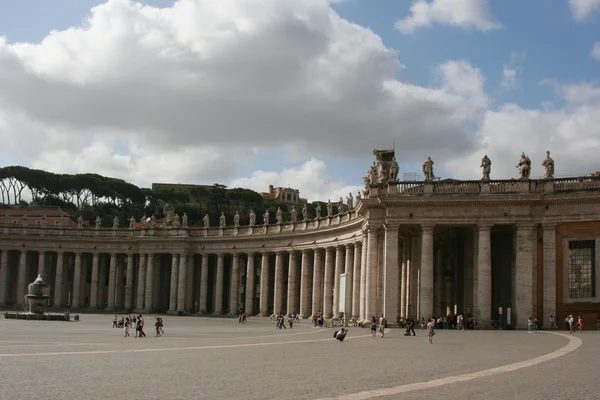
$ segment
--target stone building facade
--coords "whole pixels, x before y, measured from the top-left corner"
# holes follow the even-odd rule
[[[27,285],[40,273],[51,286],[50,306],[57,310],[103,311],[167,312],[173,314],[235,314],[239,309],[251,315],[268,315],[274,312],[300,313],[304,318],[321,311],[327,316],[343,313],[364,318],[384,314],[391,323],[399,316],[426,318],[451,313],[474,314],[482,327],[501,323],[523,328],[530,316],[537,316],[545,326],[550,315],[556,315],[559,322],[570,313],[593,321],[600,312],[600,281],[598,277],[598,249],[600,245],[600,177],[506,180],[401,182],[393,181],[367,182],[362,196],[340,214],[282,224],[231,227],[141,226],[102,228],[75,226],[25,226],[6,224],[0,228],[0,305],[4,308],[22,308]]]

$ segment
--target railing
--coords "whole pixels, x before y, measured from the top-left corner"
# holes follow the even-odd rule
[[[231,227],[210,227],[206,228],[194,226],[184,227],[146,227],[133,229],[121,227],[115,228],[104,228],[60,226],[27,226],[10,224],[0,227],[0,234],[7,236],[56,236],[90,238],[120,238],[143,237],[212,237],[258,235],[270,234],[287,233],[298,231],[309,231],[346,224],[358,218],[357,214],[354,209],[337,215],[302,221],[277,224]]]
[[[367,189],[366,198],[385,196],[443,195],[490,194],[512,194],[545,193],[549,194],[588,191],[600,191],[600,176],[588,176],[586,177],[576,177],[545,179],[523,179],[476,181],[443,180],[439,181],[401,181],[370,185]]]

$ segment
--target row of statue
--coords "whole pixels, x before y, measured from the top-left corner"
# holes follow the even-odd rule
[[[385,159],[387,155],[394,154],[391,150],[386,151],[374,150],[377,161],[372,164],[364,179],[365,190],[367,191],[371,185],[382,184],[386,184],[398,181],[398,164],[395,157],[390,160]],[[520,179],[529,179],[531,171],[531,161],[527,155],[523,152],[519,161],[516,167],[519,169]],[[422,166],[422,170],[425,182],[429,182],[435,180],[434,167],[434,161],[428,156]],[[545,170],[544,179],[550,179],[554,178],[555,168],[554,161],[550,156],[550,152],[546,151],[546,157],[541,164]],[[490,181],[491,168],[492,162],[486,154],[482,159],[480,168],[483,169],[482,181]]]

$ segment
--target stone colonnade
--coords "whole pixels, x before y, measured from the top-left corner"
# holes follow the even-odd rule
[[[466,309],[456,310],[456,304],[470,308],[482,325],[490,325],[492,318],[492,224],[471,225],[472,247],[463,261],[469,261],[471,268],[464,267],[460,288],[465,293],[461,302],[457,302],[458,280],[444,270],[444,256],[439,245],[434,239],[434,224],[404,226],[388,224],[383,226],[367,226],[350,242],[295,249],[193,253],[189,251],[170,253],[38,251],[8,248],[0,249],[0,306],[24,307],[27,286],[39,273],[51,287],[50,306],[56,309],[126,311],[149,312],[234,314],[242,310],[251,315],[268,315],[274,312],[298,313],[304,318],[321,311],[327,318],[341,313],[366,319],[383,313],[392,324],[399,315],[426,318],[454,312],[468,313]],[[527,318],[533,314],[533,270],[535,265],[537,224],[516,224],[514,236],[514,263],[511,287],[512,305],[518,327],[526,326]],[[543,283],[543,315],[556,315],[555,224],[543,224]]]

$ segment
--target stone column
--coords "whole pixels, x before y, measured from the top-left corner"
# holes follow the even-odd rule
[[[145,286],[144,301],[143,308],[145,313],[151,312],[153,307],[154,287],[154,278],[155,262],[153,253],[147,253],[146,263]]]
[[[386,224],[385,228],[384,249],[384,278],[383,313],[386,319],[392,323],[396,321],[397,314],[398,284],[398,278],[399,252],[398,246],[399,234],[397,225]]]
[[[283,308],[283,275],[284,252],[280,251],[276,253],[276,261],[274,283],[274,308],[273,312],[277,314],[284,311]]]
[[[340,284],[340,275],[344,272],[345,260],[344,261],[345,253],[345,246],[337,246],[336,249],[334,276],[333,299],[333,315],[337,317],[339,314]]]
[[[433,270],[433,225],[422,225],[421,263],[420,284],[420,297],[419,302],[420,313],[419,318],[425,318],[426,321],[433,316],[433,291],[434,287]]]
[[[296,303],[297,293],[297,256],[296,252],[292,251],[289,254],[288,277],[287,307],[288,314],[295,314],[299,312],[298,307]]]
[[[81,278],[81,272],[82,267],[81,258],[82,254],[78,251],[75,255],[74,275],[73,282],[73,296],[71,302],[71,308],[76,309],[80,308]]]
[[[312,314],[315,315],[323,310],[323,298],[324,290],[322,290],[323,284],[322,277],[324,266],[324,261],[323,252],[317,248],[314,251],[313,265],[312,294],[312,305],[311,303]],[[307,258],[307,265],[308,263],[307,272],[308,276],[310,276],[310,262]],[[307,311],[307,317],[309,316]]]
[[[522,224],[517,224],[516,237],[516,272],[515,276],[516,296],[515,306],[516,310],[516,328],[527,328],[528,319],[533,313],[532,282],[533,256],[534,232],[535,234],[534,225],[526,223]],[[478,276],[478,281],[482,278]]]
[[[26,289],[28,285],[28,282],[26,282],[27,276],[27,251],[20,251],[19,258],[18,282],[17,285],[17,300],[16,304],[20,307],[23,307],[25,304],[25,299]]]
[[[7,301],[7,289],[6,291],[8,280],[8,249],[2,249],[2,252],[0,264],[0,306],[5,306]]]
[[[230,281],[231,283],[230,290],[230,294],[229,315],[237,315],[238,304],[239,294],[239,278],[240,266],[239,268],[240,260],[240,255],[236,252],[232,257],[232,265]]]
[[[125,296],[125,310],[129,312],[129,310],[133,309],[133,293],[134,269],[135,271],[134,262],[134,254],[129,253],[127,259],[127,265]]]
[[[269,316],[268,310],[269,280],[269,253],[263,251],[261,260],[260,283],[260,301],[259,305],[260,309],[260,314],[263,316]]]
[[[223,314],[223,304],[224,282],[224,254],[220,253],[217,256],[216,282],[215,291],[215,307],[214,314]]]
[[[46,278],[45,273],[45,262],[46,258],[45,257],[46,253],[45,251],[41,251],[37,254],[39,255],[38,260],[38,275],[41,275],[42,279],[45,281]]]
[[[365,304],[365,316],[369,321],[372,316],[376,316],[377,312],[377,304],[376,300],[377,290],[377,279],[378,257],[378,235],[377,230],[369,226],[367,235],[368,237],[367,251],[366,282],[365,286],[366,291]]]
[[[178,279],[177,298],[177,314],[185,312],[186,288],[187,261],[187,254],[185,253],[179,255]]]
[[[186,283],[185,306],[185,311],[191,313],[195,312],[194,290],[195,268],[195,254],[191,254],[187,256],[186,269]]]
[[[124,308],[124,291],[123,282],[125,278],[125,258],[122,256],[117,256],[117,272],[116,283],[115,287],[116,297],[115,308],[120,309]]]
[[[200,279],[200,299],[199,303],[200,313],[207,313],[208,288],[208,270],[209,254],[205,253],[206,254],[202,254],[201,266]]]
[[[434,248],[434,254],[436,254],[435,271],[436,269],[435,280],[435,294],[436,302],[434,305],[434,316],[437,317],[443,314],[445,299],[443,298],[444,288],[444,267],[443,256],[444,256],[441,243]]]
[[[115,309],[115,288],[117,276],[117,254],[113,252],[110,256],[110,263],[108,291],[107,310],[111,311]]]
[[[309,258],[310,254],[309,250],[302,250],[301,257],[301,280],[300,284],[301,288],[300,293],[300,310],[299,310],[301,318],[307,318],[310,314],[311,301],[310,294],[311,290],[310,271],[310,262]]]
[[[477,270],[477,310],[475,310],[475,316],[480,327],[487,327],[491,326],[492,288],[491,244],[491,225],[481,224],[478,227],[478,247]]]
[[[362,245],[360,242],[356,242],[354,246],[353,263],[353,271],[352,275],[353,279],[352,292],[352,305],[351,316],[357,319],[360,315],[360,289],[361,267]]]
[[[334,255],[334,248],[330,247],[326,249],[325,258],[325,273],[324,278],[323,309],[323,313],[324,317],[329,318],[332,316],[333,302],[333,291]]]
[[[543,315],[541,319],[542,325],[548,324],[549,318],[552,315],[556,317],[556,223],[548,223],[542,224],[543,230]]]
[[[349,295],[345,297],[344,311],[344,315],[349,319],[352,315],[352,308],[353,304],[352,300],[353,290],[353,277],[354,253],[354,249],[353,245],[347,245],[345,255],[345,263],[344,272],[346,275],[346,293],[349,293]]]
[[[59,308],[64,306],[64,300],[63,293],[64,283],[63,279],[64,269],[64,253],[59,251],[57,254],[56,272],[55,277],[54,302],[53,306]]]
[[[94,310],[98,308],[98,276],[100,273],[100,267],[98,263],[99,259],[99,253],[92,253],[92,272],[90,290],[90,310]]]
[[[178,254],[172,254],[171,265],[170,285],[169,302],[169,308],[168,313],[172,314],[177,312],[177,303],[178,295],[177,291],[178,287],[179,265]]]
[[[366,286],[367,264],[368,240],[368,236],[365,232],[362,235],[361,266],[360,280],[359,307],[359,316],[366,320]]]
[[[246,282],[245,305],[245,313],[249,316],[254,315],[254,304],[255,292],[254,294],[255,286],[255,254],[253,253],[248,254],[248,259],[246,271]]]
[[[402,250],[401,274],[400,297],[400,317],[406,317],[407,299],[407,280],[408,282],[407,266],[409,243],[409,241],[406,236],[402,238],[403,243]]]
[[[149,256],[144,254],[140,254],[139,257],[140,259],[138,271],[137,288],[136,311],[138,314],[144,311],[145,290],[146,286],[146,273],[148,260]]]

